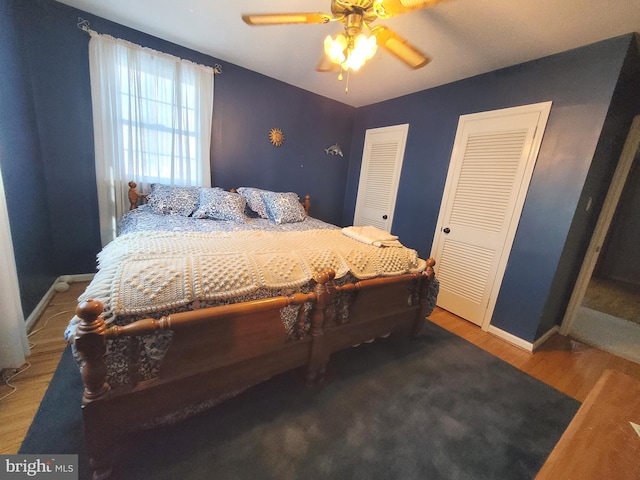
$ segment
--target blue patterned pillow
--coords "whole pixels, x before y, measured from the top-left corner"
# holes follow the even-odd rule
[[[268,191],[252,187],[240,187],[236,190],[239,194],[246,198],[247,204],[248,207],[259,216],[266,219],[269,218],[266,208],[265,203],[261,196],[262,192],[268,192]]]
[[[245,213],[246,199],[242,196],[236,193],[232,193],[218,188],[203,188],[200,193],[200,199],[198,208],[193,214],[193,218],[207,218],[217,220],[228,220],[240,222],[245,222]]]
[[[155,214],[189,216],[196,208],[198,203],[200,187],[182,187],[153,183],[148,198],[148,202]]]
[[[262,197],[266,206],[267,213],[270,220],[277,224],[294,223],[305,220],[306,216],[304,208],[301,204],[297,194],[290,192],[285,193],[269,192],[262,192]]]

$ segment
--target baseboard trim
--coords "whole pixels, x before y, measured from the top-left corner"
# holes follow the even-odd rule
[[[543,335],[533,343],[533,350],[534,352],[551,336],[555,333],[559,331],[559,326],[555,325]]]
[[[70,282],[71,283],[92,280],[95,274],[79,274],[75,275],[64,275],[57,278],[25,321],[27,333],[31,331],[42,314],[57,291],[63,291],[67,289]]]
[[[498,328],[490,325],[487,331],[488,332],[512,344],[529,352],[533,353],[534,346],[533,344],[505,331]]]
[[[52,298],[56,292],[54,288],[55,282],[48,290],[25,321],[27,333],[30,333],[33,328],[35,324],[46,308]]]
[[[88,274],[81,274],[73,275],[69,276],[72,277],[71,283],[77,282],[90,281],[94,278],[95,274],[94,273],[90,273]]]
[[[487,331],[492,334],[520,348],[532,353],[542,345],[550,336],[559,331],[559,327],[556,325],[549,330],[533,343],[528,342],[516,336],[496,327],[490,326]]]

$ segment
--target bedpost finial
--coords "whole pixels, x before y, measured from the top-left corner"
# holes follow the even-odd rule
[[[314,277],[315,277],[316,282],[320,284],[324,284],[334,279],[336,274],[335,270],[331,268],[327,268],[323,270],[316,273]]]
[[[101,315],[104,310],[103,302],[89,298],[79,303],[76,309],[75,313],[81,320],[78,324],[76,332],[76,339],[84,334],[92,333],[103,334],[107,327],[105,322]]]
[[[433,258],[428,258],[426,261],[426,267],[423,273],[425,275],[431,278],[435,275],[434,268],[433,268],[436,262]]]
[[[90,298],[78,304],[76,308],[76,315],[87,322],[90,322],[94,320],[103,312],[104,308],[102,302]]]

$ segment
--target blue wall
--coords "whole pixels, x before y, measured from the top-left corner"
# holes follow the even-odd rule
[[[552,100],[553,106],[492,320],[492,325],[528,341],[535,340],[543,312],[587,174],[595,153],[616,85],[632,36],[628,35],[614,39],[373,105],[357,109],[342,223],[351,223],[354,214],[362,151],[366,129],[404,123],[410,124],[392,231],[424,257],[430,252],[458,121],[460,115]]]
[[[538,336],[543,334],[563,317],[588,246],[596,224],[633,117],[640,113],[640,55],[638,49],[640,39],[636,33],[630,43],[628,51],[621,70],[592,162],[587,175],[560,259],[538,330]],[[621,250],[615,253],[616,258],[626,262],[633,261],[637,256],[637,247],[633,256],[628,250]],[[617,217],[613,222],[627,222],[624,218]],[[586,206],[592,198],[592,208],[587,210]],[[637,225],[637,217],[630,220]]]
[[[596,267],[595,275],[605,278],[609,278],[633,284],[640,287],[640,250],[638,246],[640,239],[640,186],[640,152],[636,152],[636,157],[623,192],[609,233]],[[633,114],[640,114],[640,54],[639,49],[640,37],[637,37],[627,58],[612,104],[612,116],[613,130],[617,125],[617,120],[621,117],[626,118],[629,112]],[[618,138],[618,142],[623,142],[625,138]]]
[[[314,217],[336,224],[340,222],[344,200],[344,186],[348,169],[349,144],[351,139],[354,108],[313,94],[230,64],[225,64],[223,75],[216,77],[212,150],[212,175],[214,183],[223,187],[254,186],[280,191],[295,191],[301,195],[310,194],[312,201],[311,212]],[[281,128],[285,137],[284,145],[276,148],[270,144],[268,133],[274,127]],[[327,155],[324,149],[337,142],[342,146],[345,157]]]
[[[340,141],[348,156],[354,108],[208,56],[139,32],[50,0],[2,0],[0,50],[3,62],[2,100],[0,116],[10,132],[11,158],[20,160],[2,169],[11,182],[8,194],[20,280],[24,311],[30,313],[58,275],[95,272],[95,258],[100,246],[94,162],[92,117],[88,60],[89,35],[77,28],[78,17],[89,20],[92,29],[206,65],[222,64],[223,73],[215,78],[212,157],[212,182],[226,188],[251,185],[312,195],[312,214],[318,218],[335,223],[340,221],[348,163],[346,158],[327,156],[323,148]],[[284,130],[285,144],[278,149],[269,143],[268,133],[274,127]]]
[[[28,70],[22,62],[23,51],[18,41],[20,29],[11,3],[0,2],[0,163],[8,208],[23,309],[26,317],[30,314],[56,277],[53,259],[51,228],[47,203],[46,185],[38,139],[39,131],[35,115]]]

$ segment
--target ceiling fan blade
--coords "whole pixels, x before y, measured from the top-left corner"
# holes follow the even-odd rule
[[[381,26],[377,26],[372,29],[372,34],[375,35],[378,45],[383,48],[414,69],[421,68],[432,60],[418,50],[407,41],[388,28]]]
[[[373,8],[377,16],[381,18],[388,18],[420,9],[431,7],[444,0],[378,0],[374,2]]]
[[[246,14],[242,15],[243,21],[249,25],[254,26],[288,24],[322,24],[330,22],[333,18],[331,15],[320,13],[283,13],[279,14]]]

